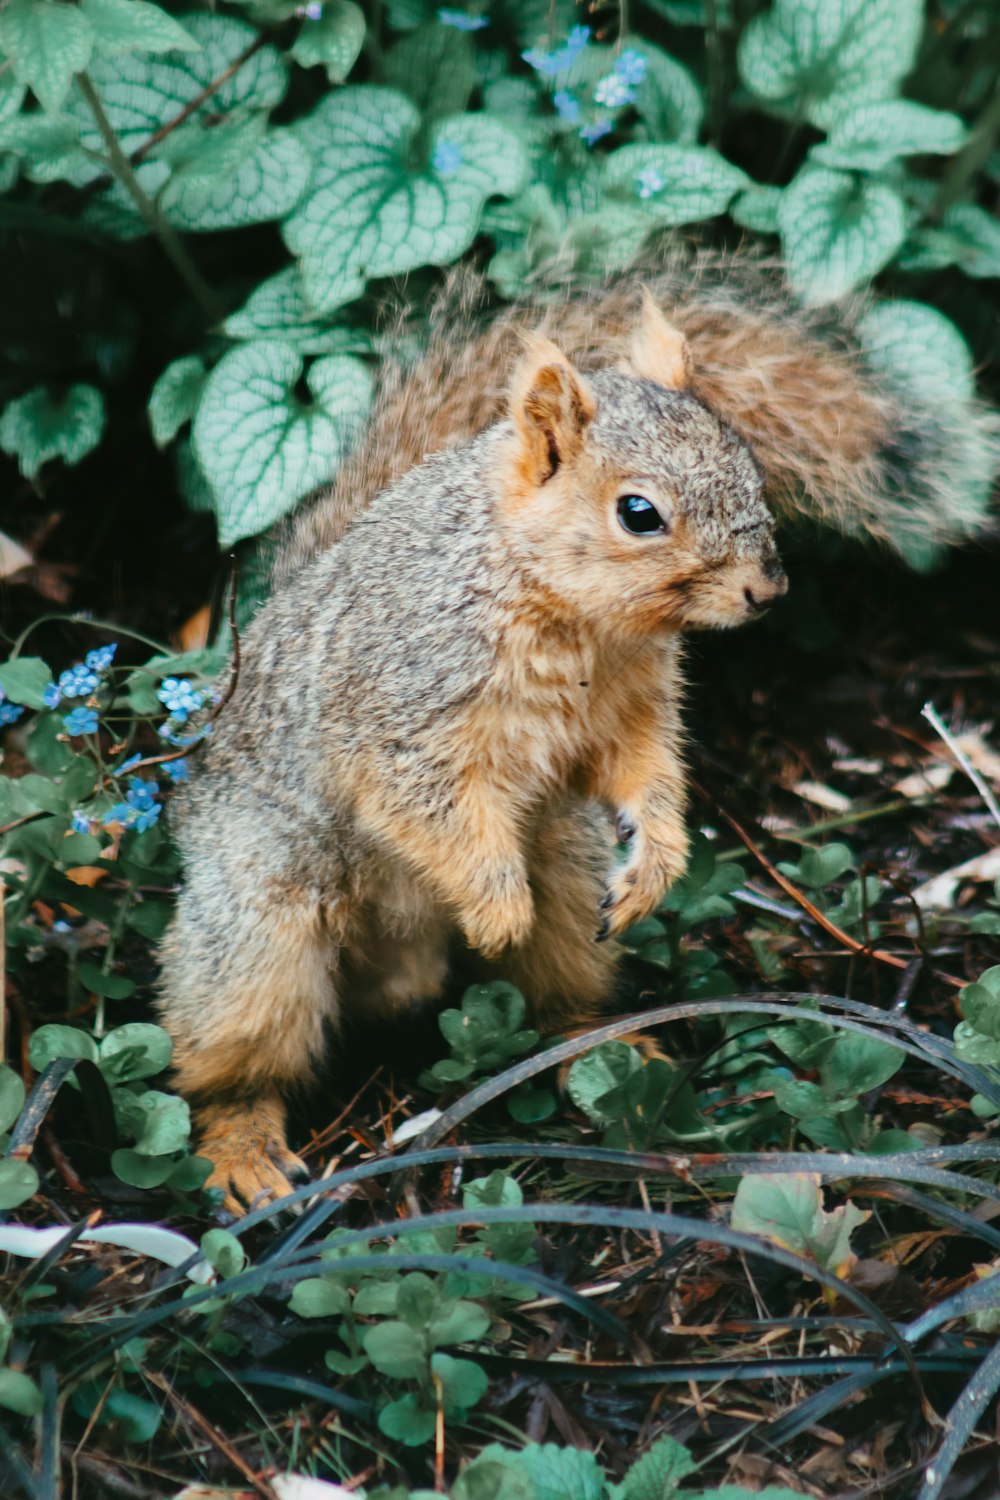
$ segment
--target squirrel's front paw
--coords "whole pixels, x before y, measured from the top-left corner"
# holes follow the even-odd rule
[[[598,930],[596,935],[598,942],[617,934],[653,913],[666,890],[684,871],[686,863],[686,841],[681,836],[675,844],[651,846],[647,843],[641,844],[629,861],[616,869],[609,879],[607,890],[600,905]]]
[[[513,883],[505,879],[502,890],[494,888],[495,894],[485,895],[473,906],[469,906],[461,913],[461,923],[467,942],[488,959],[496,959],[507,947],[516,947],[526,940],[534,923],[534,907],[530,891],[525,881]]]
[[[202,1131],[198,1153],[212,1160],[213,1170],[204,1186],[223,1190],[224,1197],[220,1206],[224,1217],[239,1218],[248,1210],[283,1197],[292,1191],[294,1182],[308,1179],[309,1171],[304,1162],[288,1149],[282,1129],[271,1129],[267,1108],[255,1112],[251,1106],[243,1110],[205,1110],[201,1115]]]

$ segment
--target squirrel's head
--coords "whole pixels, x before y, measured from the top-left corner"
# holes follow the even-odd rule
[[[548,338],[532,336],[513,382],[509,407],[514,429],[502,502],[519,550],[541,582],[576,609],[640,634],[661,628],[729,627],[753,618],[786,591],[787,583],[773,540],[773,520],[763,500],[763,478],[748,446],[688,389],[690,363],[685,338],[670,325],[647,292],[640,317],[621,368],[582,375]]]

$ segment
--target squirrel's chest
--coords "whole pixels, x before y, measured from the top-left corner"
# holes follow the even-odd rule
[[[483,725],[493,755],[504,760],[512,776],[523,780],[525,792],[539,791],[566,782],[585,755],[593,738],[595,690],[599,696],[603,674],[596,650],[588,640],[549,636],[519,642],[520,649],[506,653],[499,661],[486,698]]]

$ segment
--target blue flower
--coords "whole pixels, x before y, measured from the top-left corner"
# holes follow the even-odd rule
[[[623,51],[615,62],[614,69],[615,74],[626,84],[636,85],[642,82],[647,72],[648,67],[647,58],[634,49],[629,48]]]
[[[665,185],[665,179],[655,166],[649,165],[636,174],[636,184],[639,197],[645,199],[660,191]]]
[[[102,824],[106,826],[116,822],[126,826],[131,826],[137,811],[126,802],[120,802],[108,809],[101,817]]]
[[[155,798],[159,792],[158,782],[151,780],[145,780],[140,777],[132,777],[130,781],[130,788],[126,795],[126,802],[132,807],[141,812],[147,812],[153,808]]]
[[[169,780],[175,783],[188,782],[189,778],[189,771],[186,759],[182,758],[173,761],[164,762],[161,768]]]
[[[437,12],[438,20],[443,24],[465,32],[472,32],[480,30],[489,25],[489,18],[482,16],[470,15],[465,12],[447,8],[439,8]]]
[[[78,706],[68,714],[64,716],[63,723],[69,735],[74,736],[95,733],[98,728],[98,717],[96,712],[93,708]]]
[[[88,652],[85,658],[85,665],[94,672],[101,673],[105,672],[110,668],[118,648],[115,642]]]
[[[458,146],[447,140],[439,140],[436,145],[432,157],[432,166],[441,175],[451,175],[462,163],[462,153]]]
[[[153,804],[149,807],[142,809],[135,814],[132,825],[137,832],[144,832],[155,824],[162,811],[162,806],[158,804]]]
[[[91,829],[91,819],[80,809],[75,809],[71,815],[70,824],[73,831],[79,833],[89,833]]]
[[[172,718],[164,725],[159,727],[158,732],[159,736],[168,743],[175,746],[185,748],[194,745],[211,735],[212,724],[206,724],[192,733],[187,735],[178,734],[177,729],[185,722],[183,718],[178,719]]]
[[[562,120],[570,124],[576,124],[580,117],[580,105],[576,98],[569,90],[561,89],[554,93],[552,101],[557,113]]]
[[[193,686],[190,680],[171,677],[163,680],[161,687],[157,692],[157,697],[178,720],[183,723],[190,713],[200,708],[203,703],[203,694]]]
[[[135,753],[122,763],[117,769],[116,774],[120,775],[129,771],[143,759],[142,753]]]
[[[323,12],[323,6],[320,0],[309,0],[309,2],[298,9],[296,13],[307,19],[315,21],[321,19]]]
[[[589,26],[579,25],[573,27],[564,46],[551,52],[540,48],[531,48],[520,55],[532,68],[543,76],[552,76],[572,65],[579,54],[585,49],[590,38],[591,32]]]
[[[43,692],[43,699],[44,705],[48,708],[55,708],[61,700],[62,696],[61,689],[55,681],[49,683]]]
[[[619,108],[634,102],[635,92],[617,73],[613,72],[598,82],[593,93],[596,102],[608,108]]]
[[[98,677],[91,669],[82,663],[78,663],[61,674],[58,683],[58,688],[63,696],[70,698],[79,697],[83,698],[89,696],[98,686]]]
[[[0,691],[0,726],[11,724],[17,721],[25,712],[24,707],[7,702],[1,689]]]
[[[592,121],[582,127],[579,132],[579,137],[590,146],[611,132],[613,123],[607,118]]]

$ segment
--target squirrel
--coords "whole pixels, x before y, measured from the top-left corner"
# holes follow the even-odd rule
[[[703,256],[686,284],[674,265],[542,308],[515,308],[464,342],[442,324],[416,368],[388,366],[368,436],[327,493],[300,518],[276,568],[276,590],[246,632],[237,687],[172,815],[187,874],[164,945],[160,1018],[173,1038],[176,1084],[194,1105],[201,1146],[229,1213],[283,1193],[307,1170],[286,1143],[286,1097],[312,1075],[340,1016],[358,1006],[382,1016],[440,997],[457,953],[476,954],[484,972],[513,980],[549,1028],[585,1022],[611,993],[619,950],[614,937],[652,911],[685,866],[682,633],[689,628],[728,628],[755,618],[787,590],[771,511],[817,513],[883,535],[912,417],[866,373],[837,319],[794,309],[758,270],[767,295],[747,304]],[[910,444],[911,501],[935,533],[955,532],[955,521],[938,521],[936,478]],[[990,415],[970,408],[966,446],[991,442]]]

